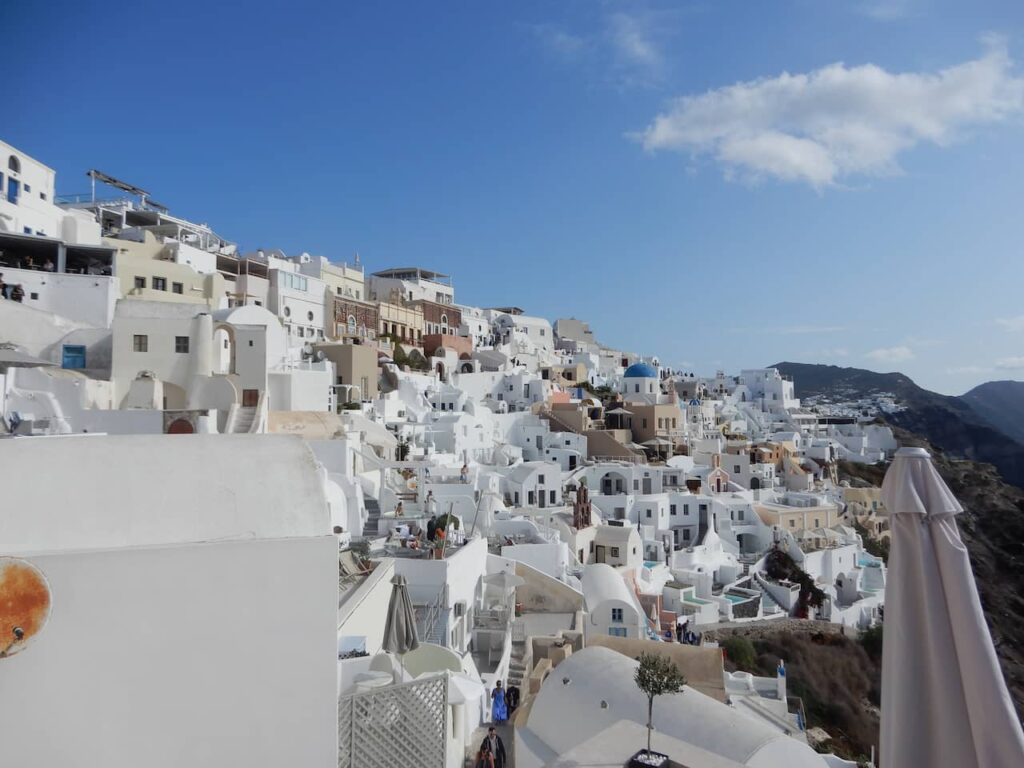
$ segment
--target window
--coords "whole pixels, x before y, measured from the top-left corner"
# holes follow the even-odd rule
[[[312,322],[314,318],[314,315],[312,311],[308,311],[307,313],[307,317],[308,321]]]
[[[670,514],[673,516],[677,515],[677,508],[676,504],[671,504],[670,507]]]
[[[593,540],[591,540],[589,544],[589,549],[590,553],[593,553],[595,548],[595,544]]]
[[[45,201],[47,200],[47,196],[45,192],[40,192],[40,199],[44,200]]]
[[[189,353],[189,336],[175,336],[175,353]]]
[[[623,637],[624,638],[628,636],[627,629],[624,627],[609,627],[609,636]]]
[[[290,307],[286,306],[284,308],[284,313],[285,317],[290,317],[291,315],[291,311]]]
[[[619,551],[620,553],[619,547],[610,547],[610,553],[611,557],[615,557],[615,558],[619,557]]]
[[[649,507],[646,511],[646,516],[649,520],[652,516],[652,511]]]
[[[31,292],[29,295],[30,300],[38,300],[39,296],[40,295],[36,292]]]
[[[688,541],[690,538],[690,530],[688,529],[683,529],[683,537],[684,541]]]
[[[254,303],[257,306],[263,306],[262,302],[259,300],[255,300]]]
[[[556,503],[556,491],[552,490],[549,493],[549,501],[552,505]]]
[[[153,276],[153,290],[166,291],[167,289],[167,283],[166,278],[162,277],[157,277]]]
[[[8,162],[8,169],[16,173],[21,173],[21,168],[19,159],[15,155],[10,155]]]
[[[737,517],[738,521],[744,521],[744,510],[740,509],[737,513]]]
[[[306,292],[308,289],[308,281],[306,277],[293,273],[281,272],[280,282],[282,287],[289,288],[299,291]]]
[[[795,521],[792,519],[790,519],[789,522],[789,527],[794,528],[795,526]]]
[[[734,472],[736,473],[740,473],[740,466],[738,465],[734,465]]]
[[[172,285],[172,292],[176,294],[183,294],[183,284],[179,282],[173,282]]]
[[[819,518],[815,518],[815,526],[816,528],[820,527],[820,520]]]
[[[543,475],[539,475],[538,478],[538,484],[543,485],[545,482],[545,476]]]
[[[33,230],[29,227],[24,227],[23,229],[23,233],[29,235],[33,234]]]
[[[28,183],[24,184],[24,190],[27,194],[31,192],[31,187]]]
[[[623,622],[623,609],[619,608],[612,608],[611,611],[612,621],[618,623]]]
[[[133,352],[148,352],[148,335],[139,335],[137,334],[133,336]]]

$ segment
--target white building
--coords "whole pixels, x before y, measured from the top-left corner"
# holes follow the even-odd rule
[[[439,304],[454,304],[454,290],[448,275],[417,267],[399,267],[373,273],[368,277],[367,286],[370,300],[398,304],[419,301],[427,301]]]
[[[586,634],[606,635],[636,639],[645,638],[647,621],[638,599],[628,587],[619,571],[606,563],[586,565],[581,579],[586,611]]]

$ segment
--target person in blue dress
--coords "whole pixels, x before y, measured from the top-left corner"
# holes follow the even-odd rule
[[[496,723],[505,722],[508,718],[507,707],[505,697],[505,692],[501,680],[498,680],[494,689],[491,694],[492,700],[492,721]]]

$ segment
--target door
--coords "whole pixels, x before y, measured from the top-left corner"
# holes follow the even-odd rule
[[[595,563],[606,563],[606,547],[602,545],[596,545],[595,548]]]
[[[571,471],[575,469],[577,465],[577,455],[569,455],[569,470]]]
[[[7,194],[7,198],[10,203],[17,204],[18,200],[20,185],[18,180],[8,177]]]
[[[244,389],[242,397],[242,407],[255,407],[258,405],[259,397],[259,390],[255,389]]]
[[[84,345],[63,345],[62,352],[62,368],[67,369],[84,369],[86,366],[86,349]]]
[[[652,479],[646,476],[643,480],[643,494],[652,494]]]

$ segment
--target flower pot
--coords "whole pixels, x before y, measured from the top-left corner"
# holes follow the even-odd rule
[[[644,749],[636,753],[630,760],[628,764],[628,768],[663,768],[669,764],[669,758],[667,755]]]

